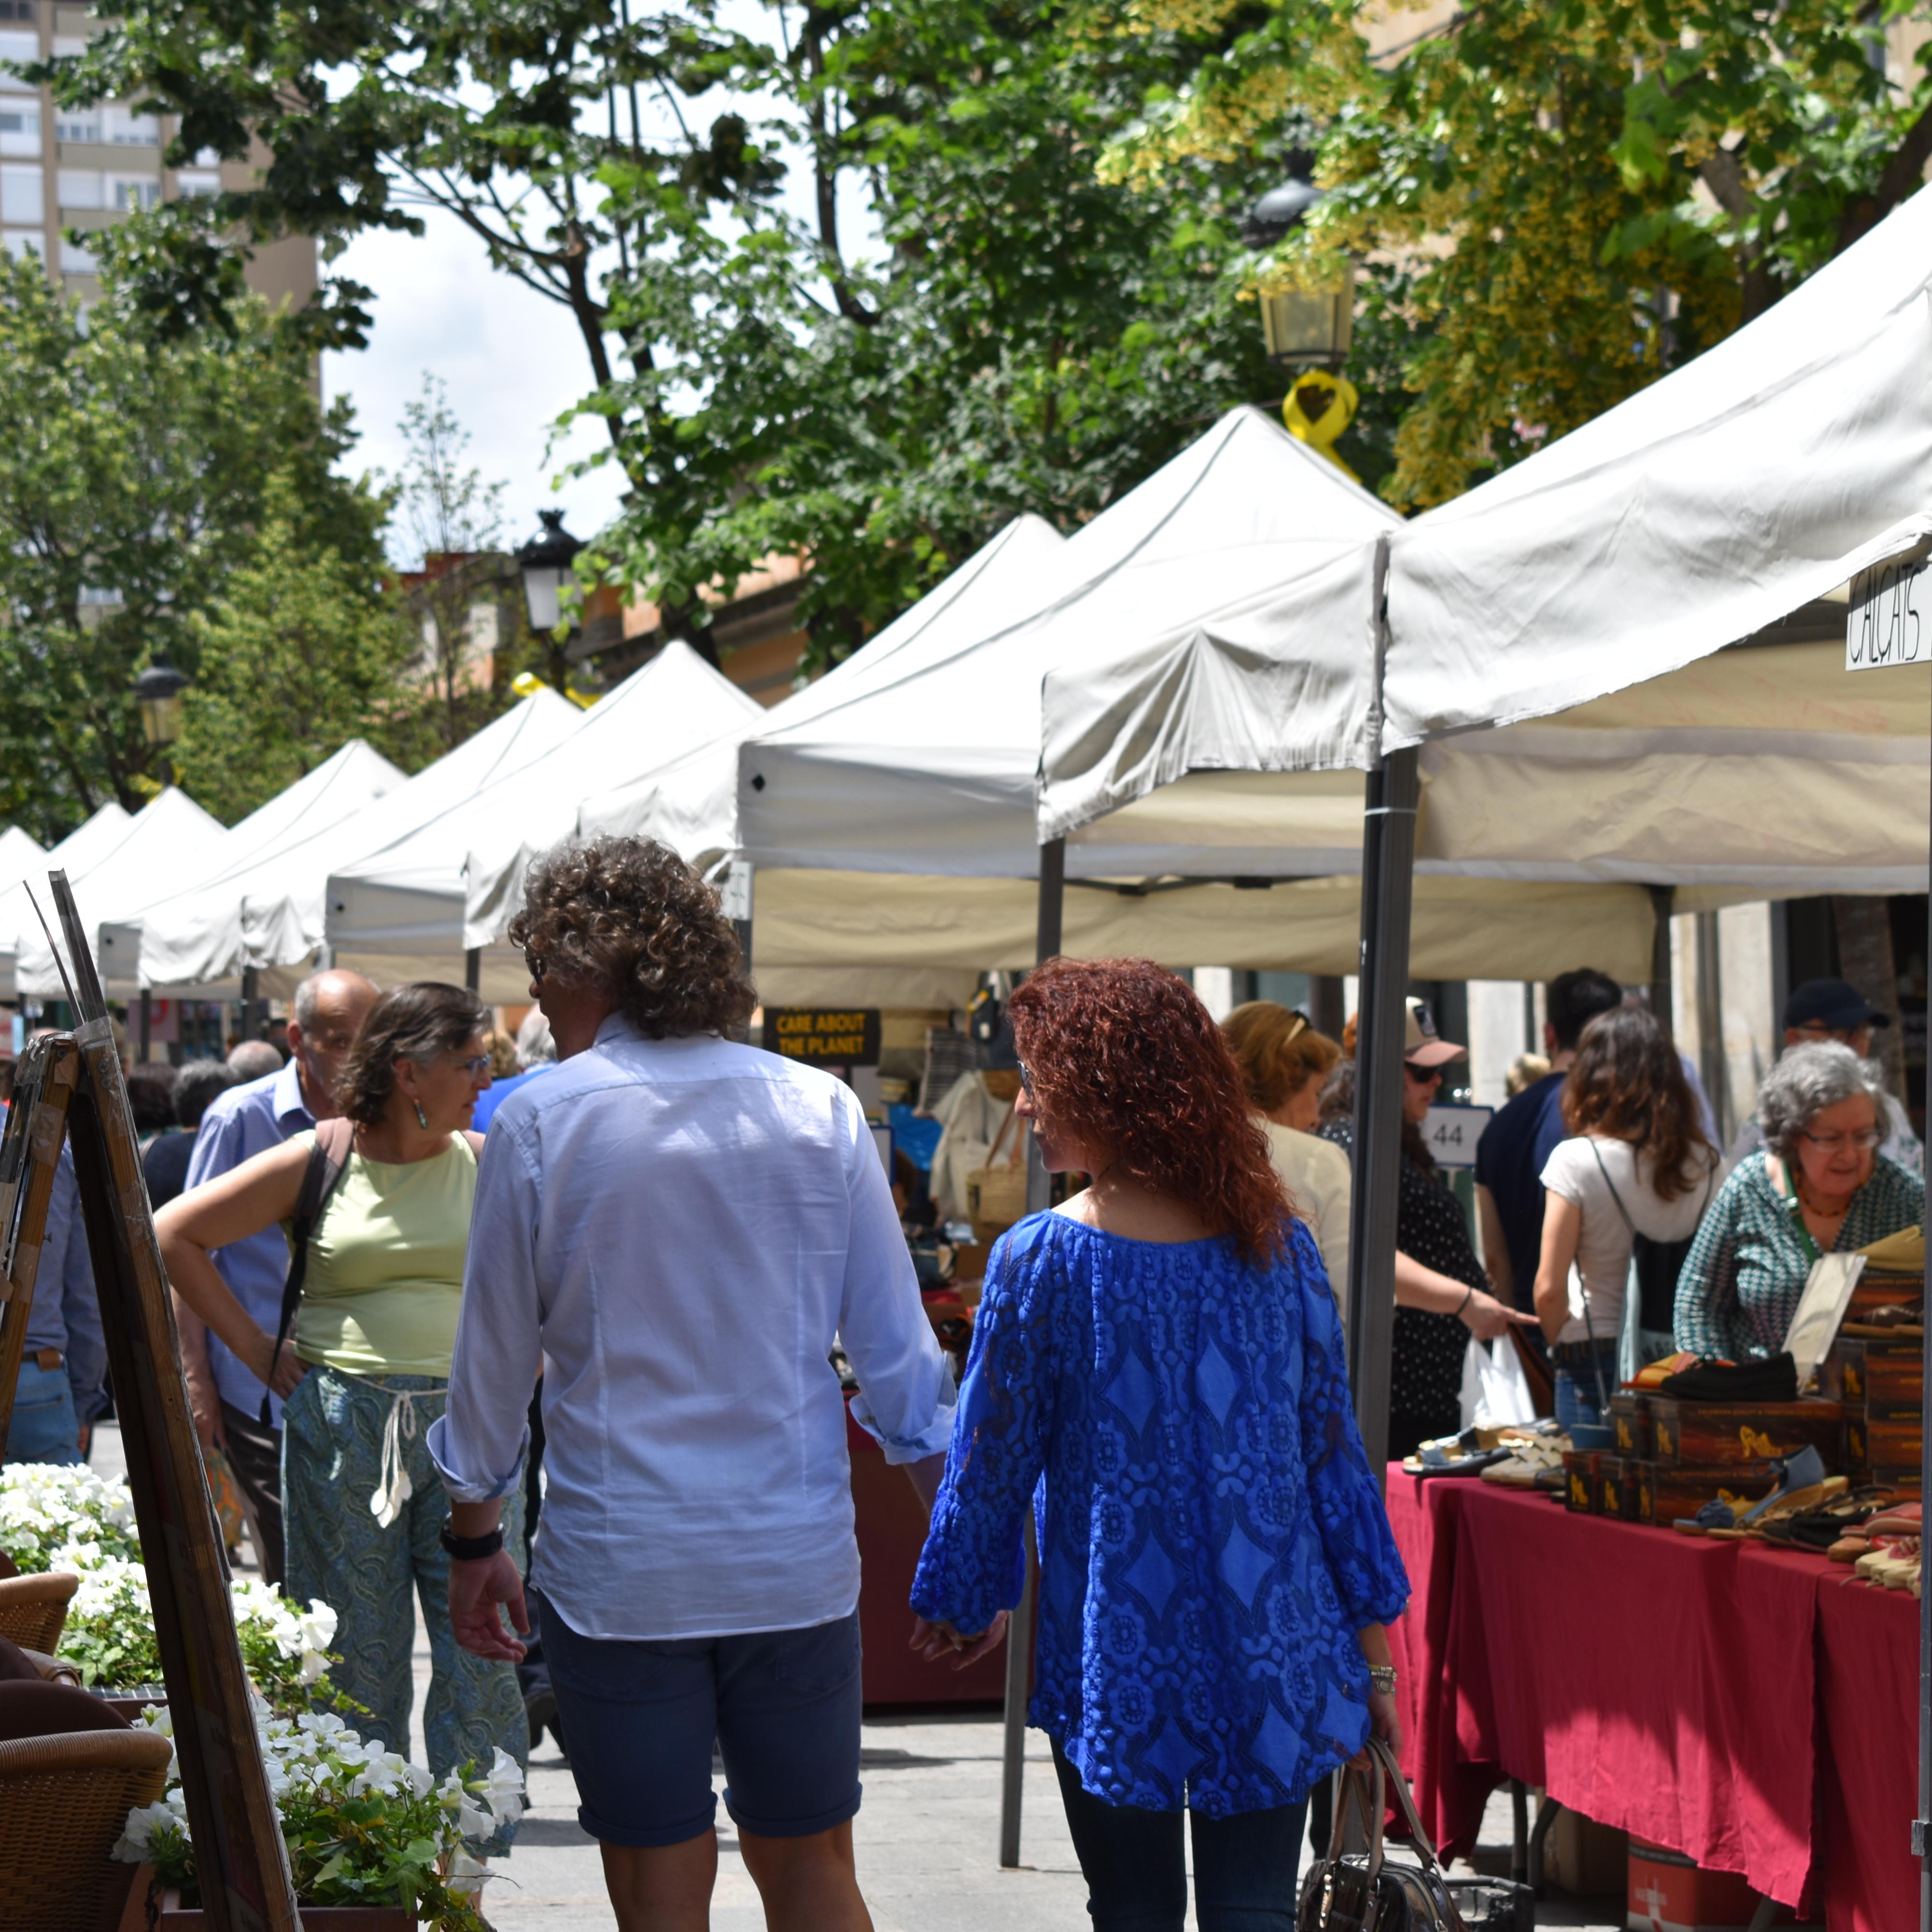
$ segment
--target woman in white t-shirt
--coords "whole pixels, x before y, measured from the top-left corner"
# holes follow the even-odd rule
[[[1628,1004],[1600,1015],[1585,1029],[1560,1100],[1569,1136],[1552,1150],[1540,1177],[1546,1193],[1534,1302],[1556,1367],[1556,1415],[1564,1426],[1599,1422],[1600,1394],[1618,1386],[1618,1348],[1635,1236],[1660,1244],[1688,1243],[1713,1193],[1718,1155],[1706,1137],[1682,1061],[1648,1007]]]

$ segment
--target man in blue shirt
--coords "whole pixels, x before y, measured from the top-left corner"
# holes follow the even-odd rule
[[[190,1190],[339,1112],[332,1089],[340,1064],[378,993],[375,986],[358,973],[332,969],[314,975],[297,987],[287,1034],[292,1057],[280,1071],[230,1088],[212,1101],[202,1118],[186,1178]],[[242,1494],[266,1579],[280,1583],[283,1569],[280,1474],[280,1402],[272,1400],[268,1420],[262,1419],[266,1387],[176,1297],[175,1306],[188,1390],[198,1432],[205,1445],[224,1448]],[[271,1336],[278,1330],[289,1257],[286,1242],[278,1228],[272,1228],[214,1252],[216,1269],[244,1310]]]
[[[1622,1004],[1623,989],[1616,980],[1594,969],[1580,967],[1550,980],[1546,988],[1544,1042],[1552,1070],[1510,1100],[1491,1120],[1477,1144],[1474,1172],[1486,1268],[1498,1298],[1533,1313],[1533,1291],[1540,1251],[1544,1198],[1541,1176],[1550,1154],[1565,1136],[1559,1097],[1584,1028],[1598,1015]],[[1526,1330],[1534,1347],[1540,1339],[1539,1330]]]
[[[62,1145],[41,1246],[11,1422],[5,1439],[4,1461],[73,1465],[82,1462],[81,1432],[105,1406],[106,1348],[71,1154]]]

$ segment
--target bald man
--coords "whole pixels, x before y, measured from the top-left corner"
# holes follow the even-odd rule
[[[333,970],[316,974],[297,987],[286,1034],[292,1058],[280,1070],[230,1088],[215,1098],[203,1117],[185,1181],[190,1190],[339,1112],[332,1090],[340,1065],[379,989],[358,973]],[[281,1582],[283,1549],[280,1476],[280,1402],[274,1400],[265,1420],[262,1406],[268,1393],[262,1382],[176,1297],[174,1304],[189,1392],[198,1432],[205,1445],[223,1448],[240,1487],[266,1578]],[[271,1335],[278,1331],[290,1256],[280,1231],[274,1228],[214,1252],[216,1268],[244,1309]]]

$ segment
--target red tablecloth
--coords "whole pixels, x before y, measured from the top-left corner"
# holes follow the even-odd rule
[[[1426,1826],[1453,1850],[1473,1844],[1486,1793],[1506,1775],[1538,1785],[1579,1812],[1745,1876],[1756,1889],[1796,1906],[1821,1868],[1832,1932],[1893,1932],[1912,1922],[1917,1880],[1907,1846],[1916,1775],[1916,1606],[1911,1598],[1868,1589],[1818,1558],[1752,1544],[1694,1538],[1568,1514],[1544,1498],[1454,1478],[1421,1484],[1392,1470],[1389,1511],[1416,1593],[1395,1638],[1408,1690],[1405,1756]]]

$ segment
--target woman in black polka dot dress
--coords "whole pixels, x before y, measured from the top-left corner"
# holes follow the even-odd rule
[[[1486,1292],[1485,1274],[1472,1246],[1462,1207],[1443,1181],[1420,1132],[1420,1124],[1450,1061],[1464,1056],[1466,1049],[1439,1038],[1426,1003],[1411,998],[1408,1008],[1404,1065],[1402,1150],[1397,1207],[1397,1306],[1394,1312],[1388,1452],[1392,1459],[1408,1455],[1424,1441],[1454,1433],[1460,1428],[1462,1366],[1470,1334],[1490,1340],[1512,1322],[1530,1320],[1504,1306]],[[1353,1062],[1338,1068],[1324,1094],[1321,1133],[1353,1156]]]

